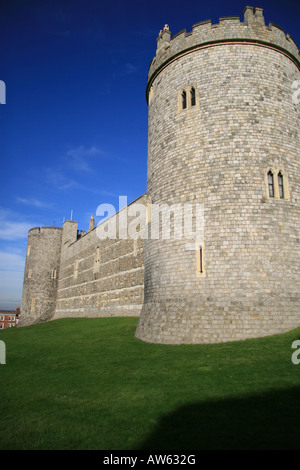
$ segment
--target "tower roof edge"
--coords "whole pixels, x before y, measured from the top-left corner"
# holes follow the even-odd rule
[[[184,29],[172,36],[169,29],[160,31],[157,44],[156,55],[149,66],[148,77],[148,84],[146,94],[148,101],[148,93],[153,79],[159,72],[163,68],[170,62],[178,58],[182,55],[190,52],[198,48],[221,44],[225,42],[244,42],[259,44],[275,48],[282,52],[286,52],[294,61],[300,69],[300,60],[298,47],[296,43],[289,34],[286,34],[283,28],[271,22],[266,26],[263,14],[263,9],[259,7],[246,6],[243,11],[244,15],[244,21],[241,21],[239,16],[219,17],[219,23],[213,25],[210,20],[202,21],[193,25],[192,31],[188,33]]]

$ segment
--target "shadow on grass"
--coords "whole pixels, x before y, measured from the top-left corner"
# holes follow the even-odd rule
[[[288,389],[272,391],[267,394],[189,404],[179,408],[172,413],[161,418],[156,428],[148,438],[139,448],[145,450],[233,450],[241,449],[260,450],[300,450],[300,386]]]

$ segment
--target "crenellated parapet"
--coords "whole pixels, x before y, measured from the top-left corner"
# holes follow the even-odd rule
[[[218,24],[212,24],[211,20],[203,21],[194,25],[191,32],[187,33],[184,29],[172,37],[168,25],[165,25],[158,35],[156,55],[150,64],[148,76],[147,99],[153,81],[162,68],[164,68],[169,62],[174,60],[197,49],[214,46],[219,44],[240,42],[251,43],[262,46],[274,48],[290,57],[300,69],[300,53],[296,44],[292,37],[288,34],[279,26],[271,22],[266,27],[262,8],[246,6],[243,12],[244,16],[244,21],[240,22],[240,17],[221,17]]]

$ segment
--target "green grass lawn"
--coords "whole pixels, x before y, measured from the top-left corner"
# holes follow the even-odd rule
[[[264,449],[300,449],[300,366],[291,362],[293,340],[300,339],[300,328],[288,333],[266,338],[211,345],[155,345],[142,342],[134,338],[137,318],[104,318],[100,319],[62,319],[34,326],[0,331],[0,339],[6,343],[6,365],[0,365],[0,449],[58,449],[139,450]]]

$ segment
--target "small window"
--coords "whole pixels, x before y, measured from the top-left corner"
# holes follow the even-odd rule
[[[100,248],[97,247],[94,259],[94,273],[98,271],[99,271],[100,267]]]
[[[74,279],[77,279],[78,275],[78,261],[76,258],[74,266]]]
[[[201,277],[205,277],[205,245],[203,241],[201,244],[196,243],[196,276],[200,278]]]
[[[34,312],[35,310],[35,298],[32,298],[31,301],[31,312]]]
[[[270,170],[268,173],[268,183],[269,193],[269,197],[275,198],[274,197],[274,181],[273,174]]]
[[[28,278],[31,278],[32,276],[32,269],[29,269],[28,272]]]
[[[191,96],[191,106],[195,106],[196,104],[196,96],[195,89],[196,88],[192,87],[190,92]]]
[[[200,260],[199,267],[199,272],[202,273],[203,273],[203,248],[201,244],[199,247],[199,262]]]
[[[51,272],[51,279],[56,279],[57,277],[57,270],[55,269],[54,268]]]
[[[279,172],[278,175],[278,186],[279,192],[279,196],[282,200],[284,197],[284,191],[283,180],[283,176],[281,172]]]
[[[195,85],[191,86],[192,85],[186,85],[185,89],[178,90],[177,101],[177,111],[180,112],[183,110],[186,110],[197,107],[199,104],[199,98],[196,96],[198,95],[197,88]]]
[[[187,108],[187,96],[185,91],[183,91],[182,94],[182,108],[185,109]]]
[[[138,244],[137,239],[133,239],[133,254],[136,258],[137,254]]]
[[[148,101],[149,103],[150,104],[153,97],[153,87],[152,85],[149,91]]]
[[[27,250],[27,256],[30,256],[31,247],[32,246],[28,245]]]

